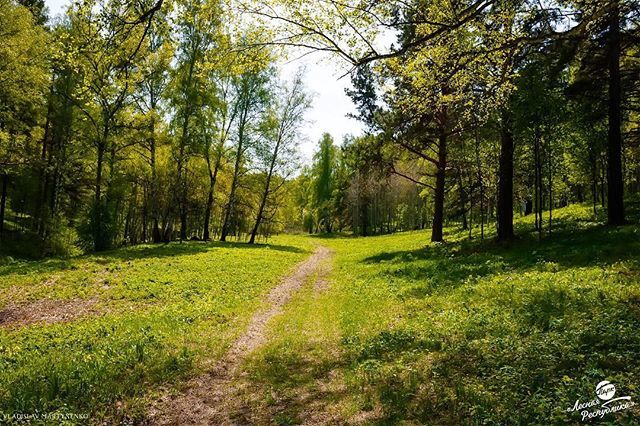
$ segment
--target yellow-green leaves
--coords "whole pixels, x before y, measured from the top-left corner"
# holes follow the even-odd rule
[[[0,170],[7,170],[25,160],[17,158],[36,133],[37,121],[30,118],[35,110],[44,106],[44,95],[48,77],[47,57],[48,36],[43,27],[36,24],[30,11],[25,7],[17,4],[10,0],[0,0]]]

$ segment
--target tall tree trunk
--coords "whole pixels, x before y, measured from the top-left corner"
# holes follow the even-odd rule
[[[608,131],[608,193],[607,212],[609,225],[620,225],[625,223],[625,217],[623,198],[622,148],[621,120],[621,87],[620,64],[621,47],[620,36],[620,13],[618,0],[613,0],[610,13],[608,54],[609,70],[609,97],[608,106],[609,110]]]
[[[536,190],[536,209],[538,240],[542,241],[543,223],[543,189],[542,148],[540,138],[540,136],[536,135],[535,148],[535,174],[536,184],[535,182]]]
[[[162,237],[157,216],[153,218],[152,240],[154,243],[158,243],[162,241]]]
[[[103,250],[105,245],[103,240],[102,227],[103,214],[102,197],[102,177],[104,161],[105,149],[104,142],[98,143],[97,156],[96,179],[95,182],[95,194],[94,221],[93,225],[94,229],[94,247],[95,251]]]
[[[146,243],[148,239],[148,232],[147,234],[148,228],[148,221],[147,223],[148,217],[148,210],[147,201],[143,200],[142,218],[141,241],[142,243]],[[142,195],[145,199],[148,196],[145,194]],[[143,192],[146,192],[145,188],[143,186]]]
[[[497,235],[499,241],[508,241],[514,238],[513,227],[513,165],[514,143],[513,137],[510,126],[510,120],[506,112],[503,114],[501,126],[501,146],[499,162],[499,177],[497,203]]]
[[[64,93],[62,97],[63,101],[58,117],[59,119],[56,126],[51,128],[54,129],[58,128],[58,132],[54,131],[52,137],[52,149],[50,152],[50,164],[54,167],[51,176],[51,183],[49,191],[49,214],[52,218],[58,213],[60,194],[62,187],[63,176],[65,175],[65,165],[67,149],[69,143],[71,139],[72,129],[71,123],[73,119],[73,104],[68,94],[71,90],[71,84],[69,76],[67,74],[63,88]]]
[[[242,166],[243,158],[246,126],[248,123],[251,106],[251,95],[250,91],[242,94],[243,97],[240,108],[240,114],[238,122],[238,140],[233,174],[229,197],[225,211],[223,223],[221,231],[220,241],[226,241],[229,231],[230,221],[235,208],[235,203],[236,191],[240,175],[240,170]]]
[[[162,234],[159,225],[158,187],[156,164],[156,149],[155,126],[155,117],[152,118],[150,125],[150,142],[149,146],[150,154],[151,182],[151,204],[152,226],[152,239],[153,243],[160,243],[162,240]]]
[[[210,239],[210,233],[209,229],[210,225],[210,218],[213,205],[214,197],[214,185],[210,182],[205,213],[204,217],[204,221],[203,240],[208,242]]]
[[[220,241],[224,242],[228,236],[231,216],[235,201],[234,199],[235,195],[235,187],[236,179],[234,173],[234,179],[232,185],[232,189],[230,194],[230,198],[228,202],[225,210],[225,214],[221,231]]]
[[[215,187],[217,179],[218,172],[221,164],[222,155],[222,151],[219,150],[213,172],[211,171],[210,166],[210,161],[207,155],[207,162],[209,166],[209,174],[210,180],[209,189],[204,221],[204,225],[203,240],[207,241],[210,240],[210,220],[213,207],[214,195]]]
[[[358,196],[360,220],[360,234],[363,236],[368,236],[369,232],[369,202],[368,195],[362,196],[360,195],[363,188],[359,188]],[[360,187],[362,187],[362,182],[360,182]]]
[[[473,218],[475,205],[473,194],[473,189],[472,174],[469,174],[469,188],[471,188],[470,195],[469,200],[470,198],[469,208],[470,206],[469,213],[469,225],[468,229],[469,233],[468,236],[470,240],[472,238],[474,222],[474,216]]]
[[[7,195],[8,178],[8,174],[4,173],[2,175],[2,183],[0,199],[0,239],[2,239],[4,232],[4,222],[6,205]]]
[[[540,163],[540,143],[539,138],[537,134],[535,134],[534,138],[534,195],[535,223],[535,227],[536,231],[540,232],[542,225],[542,219],[540,214],[541,210],[540,206],[541,200],[541,185],[540,170],[541,172]]]
[[[484,238],[485,208],[484,203],[484,184],[482,174],[481,162],[480,155],[480,141],[477,126],[475,130],[476,154],[476,164],[478,177],[478,181],[480,193],[480,216],[481,236],[481,240],[485,239]]]
[[[189,138],[189,124],[193,110],[192,99],[187,99],[182,124],[180,143],[180,149],[178,163],[178,185],[180,192],[179,200],[180,220],[180,241],[186,240],[187,236],[187,180],[186,166],[187,161],[185,157],[186,146]],[[185,89],[187,96],[191,89],[197,56],[197,52],[192,52],[189,64],[189,69],[185,85]]]
[[[553,172],[552,153],[550,143],[550,139],[547,143],[548,147],[548,183],[549,189],[548,187],[549,195],[548,193],[549,207],[549,215],[548,232],[551,236],[552,228],[552,223],[553,201]]]
[[[36,230],[40,237],[44,237],[44,231],[46,219],[45,216],[46,196],[50,175],[48,169],[50,161],[46,160],[51,158],[48,147],[50,137],[52,108],[53,84],[52,80],[50,87],[45,125],[44,129],[44,133],[42,141],[41,160],[39,171],[39,181],[38,196],[36,202],[36,218],[37,222],[36,226]]]
[[[445,174],[447,162],[447,137],[445,127],[441,126],[438,144],[438,162],[436,176],[436,180],[434,196],[434,215],[432,225],[432,229],[431,242],[439,242],[443,241],[444,204],[445,188]]]
[[[132,209],[133,202],[128,203],[127,213],[125,216],[123,242],[126,246],[128,240],[131,245],[133,245],[132,229],[132,221],[133,207]]]
[[[600,196],[601,206],[604,210],[606,208],[607,196],[606,191],[607,193],[607,179],[606,172],[607,168],[605,155],[601,155],[600,158],[601,164],[600,171]]]
[[[597,169],[597,159],[595,154],[590,150],[589,156],[589,160],[591,165],[592,179],[592,187],[593,209],[593,215],[595,219],[597,216],[597,182],[598,178]]]
[[[251,234],[249,241],[249,244],[254,244],[259,227],[262,220],[269,192],[269,188],[271,179],[271,173],[267,179],[265,187],[256,219],[255,223],[252,229]]]
[[[174,228],[173,223],[173,215],[171,215],[171,216],[165,219],[163,226],[162,238],[163,242],[167,243],[171,241],[173,237],[172,235],[173,233]]]
[[[472,239],[474,220],[474,211],[475,207],[474,190],[474,175],[471,171],[468,175],[469,199],[469,239]]]
[[[181,242],[187,239],[187,180],[186,173],[185,147],[186,142],[182,141],[180,149],[180,158],[178,168],[179,166],[178,178],[179,200],[180,226],[180,232],[179,236]],[[183,131],[187,131],[183,129]]]
[[[250,244],[254,244],[257,233],[261,222],[263,218],[264,211],[268,198],[270,190],[270,186],[276,162],[280,148],[281,140],[282,139],[278,138],[272,156],[263,194],[256,221],[252,230],[249,242]]]
[[[462,216],[462,229],[466,231],[469,227],[467,220],[467,194],[464,187],[461,170],[459,166],[457,169],[457,173],[459,189],[459,199]]]
[[[220,241],[225,241],[228,235],[231,216],[235,207],[235,194],[237,187],[242,159],[242,155],[243,143],[242,138],[239,138],[234,168],[234,172],[231,185],[228,203],[225,210],[225,214],[222,228]]]
[[[181,203],[182,205],[180,213],[180,240],[181,242],[187,239],[187,216],[188,218],[186,204],[184,195],[183,195]],[[183,191],[186,192],[186,190]]]

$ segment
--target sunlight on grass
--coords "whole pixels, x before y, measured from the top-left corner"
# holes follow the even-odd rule
[[[457,424],[482,420],[487,424],[551,424],[578,421],[565,411],[578,399],[591,399],[595,384],[604,379],[614,381],[622,393],[628,394],[639,380],[640,369],[635,361],[640,339],[635,330],[640,326],[640,227],[603,228],[592,221],[588,207],[574,206],[556,211],[557,229],[539,244],[535,234],[521,234],[532,229],[532,218],[522,218],[517,224],[522,238],[507,248],[490,241],[466,240],[466,234],[448,228],[447,243],[430,245],[425,231],[359,239],[343,238],[321,239],[336,252],[335,268],[329,292],[319,295],[307,289],[273,326],[274,341],[247,365],[263,392],[272,396],[271,411],[292,414],[303,412],[312,401],[330,413],[338,413],[345,422],[363,423],[408,421],[424,424]],[[632,423],[632,412],[616,414],[616,422]]]
[[[155,385],[198,370],[204,360],[209,364],[219,357],[236,335],[242,331],[250,316],[259,307],[261,298],[298,262],[308,256],[312,247],[308,239],[283,235],[273,239],[270,245],[248,246],[243,244],[201,243],[172,244],[160,246],[142,246],[64,260],[10,263],[0,267],[0,298],[6,305],[23,303],[44,298],[69,300],[95,298],[101,314],[63,323],[0,328],[0,411],[6,413],[38,410],[52,412],[87,411],[97,415],[115,415],[102,410],[123,399],[127,408],[121,407],[129,418],[141,418],[144,405],[143,397]]]

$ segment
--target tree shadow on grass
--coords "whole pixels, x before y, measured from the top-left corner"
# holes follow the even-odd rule
[[[604,267],[620,261],[640,259],[640,240],[637,226],[625,226],[614,228],[599,226],[589,228],[577,230],[572,227],[558,227],[553,234],[539,242],[535,234],[525,234],[509,245],[502,245],[492,241],[465,240],[455,243],[433,244],[420,249],[390,252],[384,252],[365,258],[362,262],[368,264],[385,264],[381,274],[387,277],[395,277],[425,283],[414,296],[423,296],[438,288],[450,288],[460,286],[465,280],[506,273],[521,273],[533,270],[549,270],[555,272],[571,268],[597,266]]]
[[[27,275],[34,273],[52,273],[65,270],[75,269],[74,261],[71,259],[49,259],[42,261],[44,260],[35,261],[31,260],[27,261],[18,261],[0,266],[0,277],[13,274]]]
[[[150,245],[147,244],[122,248],[70,258],[53,258],[42,260],[17,261],[4,265],[0,265],[0,276],[13,274],[54,273],[67,270],[77,269],[81,263],[87,262],[105,264],[116,262],[190,255],[203,253],[219,249],[272,250],[270,251],[297,253],[307,253],[308,251],[292,246],[272,244],[251,244],[235,242],[190,242],[174,242],[166,244]]]
[[[311,238],[324,240],[331,239],[357,238],[358,236],[352,233],[342,232],[337,232],[333,233],[329,233],[309,234]]]
[[[176,242],[159,245],[150,245],[138,246],[101,253],[97,256],[107,259],[128,260],[179,256],[202,253],[218,249],[268,250],[295,253],[306,253],[307,251],[297,247],[284,245],[270,244],[251,244],[240,242],[223,242],[217,241],[197,242],[192,241],[182,243]]]
[[[332,372],[345,367],[345,361],[339,358],[318,356],[317,348],[305,347],[300,351],[279,348],[252,357],[245,366],[249,383],[245,391],[246,400],[253,400],[250,407],[244,407],[236,412],[236,419],[246,423],[267,424],[271,423],[282,424],[315,424],[321,419],[327,422],[327,405],[347,396],[345,388],[336,389],[330,386]],[[269,395],[268,400],[263,399],[265,395]]]

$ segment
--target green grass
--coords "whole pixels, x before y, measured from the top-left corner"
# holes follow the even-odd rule
[[[194,243],[134,247],[92,256],[25,262],[6,259],[0,265],[0,306],[44,299],[94,299],[101,314],[63,323],[0,329],[0,413],[33,412],[90,413],[92,421],[143,420],[145,407],[161,386],[175,386],[214,363],[242,330],[268,290],[318,243],[334,250],[329,288],[317,292],[311,279],[269,324],[269,343],[251,355],[243,366],[248,375],[240,377],[255,420],[284,425],[329,418],[336,424],[474,424],[499,425],[580,423],[580,414],[565,412],[577,400],[592,400],[595,384],[606,379],[615,383],[619,394],[638,399],[640,336],[640,226],[634,225],[608,229],[592,219],[589,206],[572,206],[555,211],[555,231],[540,242],[532,229],[532,217],[517,219],[518,240],[508,246],[494,243],[491,228],[484,242],[452,227],[447,229],[445,244],[428,244],[429,232],[421,231],[366,238],[286,236],[276,238],[269,247],[238,244]],[[636,409],[607,416],[611,424],[634,424]]]
[[[565,412],[577,400],[593,400],[595,384],[606,379],[615,383],[619,394],[639,399],[635,387],[639,383],[640,325],[640,226],[606,228],[593,222],[587,206],[572,206],[555,212],[557,229],[540,243],[532,230],[532,217],[518,219],[519,240],[506,248],[491,241],[468,240],[465,233],[448,228],[445,244],[427,244],[428,232],[413,232],[369,238],[329,238],[317,240],[336,251],[330,290],[317,295],[308,287],[288,306],[284,315],[273,321],[271,343],[253,356],[245,367],[253,379],[254,409],[285,424],[299,421],[315,407],[346,422],[390,424],[553,424],[580,423],[580,414]],[[634,424],[635,409],[606,417],[616,424]]]
[[[159,246],[141,246],[88,256],[40,261],[17,261],[5,258],[0,265],[0,310],[10,303],[24,303],[44,299],[96,299],[96,309],[103,314],[55,324],[37,324],[16,328],[0,328],[0,412],[6,415],[17,413],[89,413],[93,421],[103,418],[141,419],[145,404],[158,385],[173,382],[195,373],[218,357],[245,326],[251,314],[259,307],[261,299],[296,263],[308,256],[313,246],[307,238],[282,236],[273,239],[269,245],[252,246],[229,243],[175,243]]]

